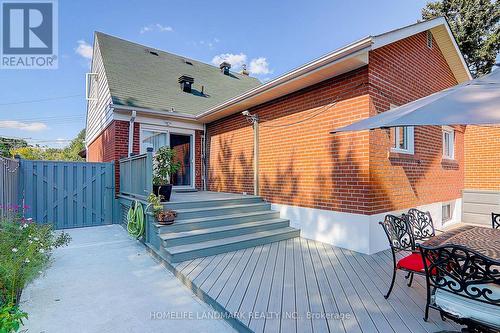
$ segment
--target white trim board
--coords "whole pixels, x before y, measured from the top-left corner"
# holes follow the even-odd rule
[[[399,215],[408,209],[372,215],[357,214],[303,207],[278,204],[272,204],[272,209],[279,211],[282,218],[286,218],[290,220],[290,225],[301,230],[301,237],[326,243],[343,248],[367,254],[372,254],[389,248],[389,246],[387,238],[378,222],[383,220],[386,214],[390,214]],[[418,206],[415,208],[425,211],[429,211],[433,218],[436,228],[440,229],[442,218],[442,202],[438,202],[426,205]],[[452,219],[445,224],[447,226],[461,221],[461,198],[453,200],[447,202],[454,202]]]

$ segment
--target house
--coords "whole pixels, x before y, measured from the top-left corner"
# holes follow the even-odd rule
[[[387,241],[378,223],[386,213],[398,213],[413,206],[430,211],[437,223],[451,223],[461,220],[461,193],[464,188],[464,127],[411,127],[329,135],[331,130],[469,80],[471,75],[444,18],[437,18],[375,36],[369,36],[332,52],[263,84],[243,73],[231,72],[230,64],[222,63],[219,68],[99,33],[95,37],[92,70],[88,75],[87,160],[92,161],[109,161],[166,144],[181,149],[182,171],[172,179],[176,187],[228,192],[258,194],[271,203],[304,237],[365,253],[373,253],[387,248]]]

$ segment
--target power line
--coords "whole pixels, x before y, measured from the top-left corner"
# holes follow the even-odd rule
[[[87,116],[84,114],[69,114],[71,115],[51,116],[42,116],[36,117],[18,118],[14,119],[10,118],[6,119],[0,119],[0,121],[22,121],[26,122],[31,121],[40,121],[53,119],[56,120],[77,119],[84,118]]]
[[[23,104],[36,103],[49,101],[67,99],[74,98],[83,96],[83,94],[79,94],[77,95],[73,95],[63,96],[48,98],[32,100],[28,100],[12,102],[4,103],[0,103],[0,106],[14,105]]]

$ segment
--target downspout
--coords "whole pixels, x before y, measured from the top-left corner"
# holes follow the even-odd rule
[[[133,153],[133,146],[134,128],[134,124],[136,116],[136,111],[132,111],[131,113],[131,117],[129,123],[129,129],[128,148],[128,157],[131,157]]]
[[[253,175],[254,195],[258,196],[259,194],[259,135],[259,118],[257,114],[251,114],[247,109],[241,113],[247,120],[248,122],[252,124],[253,130]]]
[[[207,191],[208,186],[207,181],[207,173],[208,175],[207,168],[207,127],[205,122],[203,125],[204,129],[203,130],[202,151],[202,177],[203,191]]]
[[[260,192],[259,191],[259,137],[259,124],[257,115],[254,115],[255,119],[253,120],[254,138],[254,195],[258,196]]]

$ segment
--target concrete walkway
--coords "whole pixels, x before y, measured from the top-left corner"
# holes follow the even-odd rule
[[[213,318],[218,316],[207,306],[199,300],[167,270],[152,259],[142,244],[130,239],[122,227],[116,225],[68,230],[73,239],[70,246],[55,251],[53,265],[46,273],[27,288],[23,294],[22,309],[29,313],[29,319],[24,328],[31,332],[195,332],[233,332],[232,328],[223,320]]]

